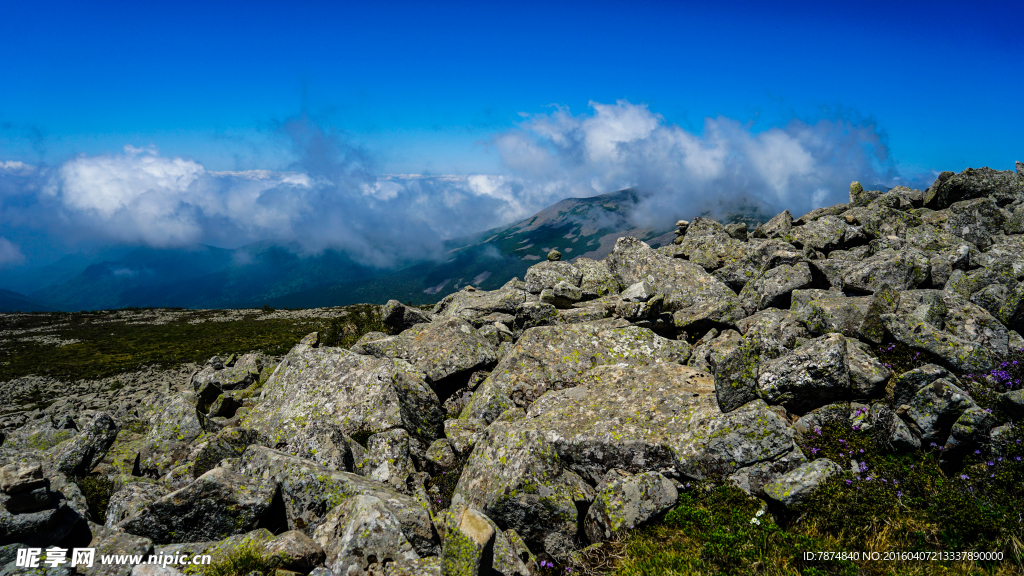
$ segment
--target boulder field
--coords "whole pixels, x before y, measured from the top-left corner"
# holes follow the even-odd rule
[[[676,241],[657,250],[632,237],[621,237],[606,259],[563,261],[557,252],[496,291],[467,288],[446,297],[429,312],[391,301],[380,310],[391,335],[371,331],[348,349],[322,345],[315,333],[304,338],[274,367],[258,353],[210,361],[191,376],[188,386],[150,399],[157,407],[126,453],[131,471],[118,474],[102,463],[123,433],[124,409],[50,411],[0,432],[0,573],[10,573],[15,549],[26,546],[76,545],[123,553],[226,555],[241,544],[258,547],[288,572],[321,576],[390,575],[537,575],[542,562],[563,562],[578,549],[661,517],[692,482],[730,482],[779,511],[798,505],[821,484],[849,466],[802,451],[801,438],[833,418],[872,428],[879,449],[898,453],[933,443],[947,447],[950,462],[966,450],[993,450],[1003,422],[977,405],[961,377],[990,370],[1024,341],[1024,175],[984,169],[942,174],[926,192],[900,187],[882,193],[851,184],[849,203],[820,208],[795,219],[787,210],[755,228],[703,218],[679,221]],[[106,503],[103,526],[73,479],[98,472],[116,476],[118,488]],[[884,345],[928,357],[930,363],[903,372],[878,358]],[[1000,401],[1013,420],[1024,416],[1024,391],[1007,390]],[[131,567],[104,567],[104,574],[132,574]]]

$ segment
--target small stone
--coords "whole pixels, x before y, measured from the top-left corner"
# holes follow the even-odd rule
[[[560,261],[562,256],[561,252],[557,250],[551,250],[547,255],[547,259],[550,261]]]

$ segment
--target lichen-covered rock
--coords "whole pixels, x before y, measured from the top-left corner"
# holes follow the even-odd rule
[[[841,246],[850,226],[844,220],[833,215],[824,215],[803,226],[794,227],[786,237],[787,241],[799,247],[806,247],[823,252],[829,252]]]
[[[529,268],[525,276],[526,290],[531,293],[538,294],[544,289],[553,288],[560,282],[566,281],[571,286],[579,287],[582,281],[583,272],[572,263],[559,261],[544,261]]]
[[[949,435],[953,425],[964,411],[976,405],[972,399],[960,388],[947,379],[938,379],[918,390],[910,400],[902,416],[919,438],[925,443],[933,442],[938,443],[943,442]]]
[[[190,542],[221,539],[234,534],[239,534],[258,527],[277,527],[278,518],[274,518],[275,511],[272,505],[278,489],[277,482],[239,475],[222,468],[217,468],[206,473],[184,488],[163,496],[138,512],[122,520],[117,526],[123,531],[148,538],[157,543]]]
[[[792,291],[811,286],[813,278],[809,266],[805,261],[794,265],[781,265],[764,271],[745,285],[739,295],[745,309],[751,313],[770,307],[785,309],[789,309]]]
[[[945,448],[942,453],[943,458],[947,460],[953,460],[982,447],[988,443],[991,430],[998,423],[989,411],[975,405],[967,408],[957,419],[951,428],[949,437],[944,444]]]
[[[415,473],[416,469],[410,448],[410,436],[405,430],[398,428],[375,434],[368,438],[365,455],[361,461],[356,464],[355,469],[356,473],[390,486],[395,489],[402,489],[406,487],[408,477]]]
[[[495,314],[504,314],[514,316],[518,313],[520,306],[527,302],[529,294],[521,287],[517,287],[515,283],[511,282],[500,289],[492,291],[470,291],[464,290],[448,295],[435,306],[432,312],[436,319],[445,318],[455,318],[465,320],[477,327],[494,320],[487,321],[489,317]]]
[[[397,300],[391,299],[381,309],[381,321],[386,326],[394,333],[399,333],[417,324],[430,322],[432,319],[432,314],[411,306],[406,306]]]
[[[313,421],[329,422],[348,435],[384,432],[393,428],[403,428],[411,434],[429,441],[441,435],[443,415],[438,397],[425,381],[425,375],[403,360],[363,356],[339,348],[304,348],[300,347],[288,354],[264,387],[260,403],[244,416],[241,425],[260,432],[274,444],[287,443]]]
[[[800,448],[795,448],[778,459],[751,464],[738,470],[728,477],[729,481],[749,495],[760,497],[764,496],[764,486],[808,462]]]
[[[842,285],[845,290],[867,293],[873,293],[881,289],[884,284],[898,290],[905,290],[918,287],[930,279],[930,261],[920,250],[909,249],[898,251],[886,249],[874,254],[865,260],[847,269]]]
[[[777,357],[794,347],[799,340],[809,338],[810,335],[793,311],[770,308],[758,312],[737,322],[737,329],[764,356],[771,358]]]
[[[587,513],[584,523],[584,529],[590,541],[596,543],[610,538],[616,534],[643,524],[665,512],[675,505],[678,498],[678,491],[670,480],[657,472],[650,472],[632,475],[613,469],[601,484],[597,485],[595,498]]]
[[[357,495],[370,495],[382,501],[397,519],[405,536],[422,556],[436,553],[436,544],[432,534],[429,513],[422,503],[383,484],[352,473],[328,469],[314,462],[261,446],[253,445],[248,448],[240,459],[237,468],[240,473],[256,478],[280,482],[288,529],[299,529],[311,535],[324,521],[329,512]]]
[[[44,416],[33,420],[13,430],[5,430],[5,439],[2,445],[5,449],[32,450],[45,451],[66,441],[78,434],[77,425],[70,419],[59,421],[48,416]]]
[[[156,476],[162,476],[175,465],[178,459],[184,456],[183,449],[203,433],[207,418],[196,409],[196,396],[189,392],[181,392],[167,399],[166,404],[150,417],[148,432],[142,443],[140,466],[142,470]]]
[[[881,318],[887,330],[895,340],[912,348],[925,351],[935,355],[959,370],[974,372],[984,370],[996,363],[997,355],[993,350],[980,343],[976,343],[938,329],[932,323],[911,317],[907,317],[897,314],[882,314]]]
[[[326,556],[323,548],[303,532],[296,530],[290,530],[275,537],[262,545],[264,553],[278,560],[282,569],[306,573],[325,561]]]
[[[479,440],[483,437],[483,433],[488,423],[495,420],[500,415],[513,406],[509,400],[507,408],[496,414],[489,421],[470,417],[445,420],[445,435],[455,452],[461,455],[468,454]]]
[[[362,347],[368,354],[379,357],[397,358],[405,360],[427,375],[431,383],[436,383],[452,376],[465,375],[480,369],[488,369],[498,361],[497,346],[477,332],[469,322],[457,319],[441,321],[417,325],[396,336],[365,343]]]
[[[494,559],[494,551],[497,531],[483,514],[470,508],[464,508],[459,511],[458,518],[452,518],[452,528],[448,532],[443,545],[441,554],[442,574],[446,576],[491,576]]]
[[[993,198],[987,197],[956,202],[949,207],[949,215],[943,225],[946,232],[963,239],[983,250],[992,244],[992,237],[1002,231],[1005,218]]]
[[[753,341],[747,340],[734,331],[728,330],[719,337],[713,340],[707,351],[707,360],[715,379],[716,396],[720,410],[724,412],[729,412],[745,404],[758,398],[757,387],[757,376],[758,366],[761,360],[759,352]]]
[[[788,411],[802,413],[831,402],[848,399],[850,392],[850,378],[846,337],[838,334],[831,334],[819,338],[788,354],[761,366],[757,382],[760,395],[770,403],[784,405]]]
[[[886,384],[893,375],[891,370],[875,357],[867,344],[853,339],[847,339],[847,363],[849,371],[852,397],[858,399],[865,399],[877,397],[884,394]]]
[[[582,374],[595,366],[617,363],[638,364],[685,361],[689,357],[690,346],[682,341],[668,340],[647,329],[631,326],[612,328],[598,324],[577,324],[555,327],[538,327],[526,331],[512,350],[499,362],[483,386],[491,386],[506,394],[517,406],[526,407],[548,390],[559,390],[577,385]],[[479,405],[490,398],[475,395],[469,409],[472,416],[483,419]]]
[[[98,560],[104,556],[117,555],[140,555],[145,560],[154,550],[153,541],[147,538],[109,529],[99,525],[91,524],[92,539],[87,546],[95,550],[95,556]],[[120,564],[114,563],[106,564],[97,560],[90,566],[76,566],[77,573],[89,576],[128,576],[132,573],[133,565],[129,563]]]
[[[775,216],[762,226],[759,227],[763,235],[768,238],[779,237],[784,237],[789,233],[793,226],[793,218],[788,209]]]
[[[118,524],[126,518],[135,514],[150,504],[168,494],[167,488],[153,481],[139,481],[129,483],[115,492],[109,499],[106,513],[105,527],[111,529],[116,529]]]
[[[631,285],[645,280],[659,293],[665,295],[665,307],[667,311],[681,312],[690,317],[689,323],[701,321],[711,322],[732,323],[745,316],[735,293],[699,266],[681,259],[668,257],[658,253],[645,243],[631,237],[624,237],[617,240],[615,247],[606,260],[610,269],[622,279],[624,283]]]
[[[958,174],[951,175],[939,185],[929,189],[925,199],[925,206],[941,209],[963,200],[991,196],[1001,205],[1009,203],[1024,197],[1024,177],[1011,171],[998,171],[985,167],[978,169],[969,168]]]
[[[767,497],[788,507],[801,503],[831,476],[842,471],[841,466],[826,458],[821,458],[802,465],[778,479],[764,486],[763,491]]]
[[[405,537],[399,521],[385,504],[378,498],[368,495],[357,495],[331,510],[324,522],[316,529],[312,539],[322,547],[326,555],[325,565],[335,574],[364,574],[370,570],[381,572],[385,561],[413,560],[419,557],[413,546]]]
[[[356,463],[362,461],[365,448],[348,435],[344,433],[341,427],[336,424],[320,421],[314,421],[308,423],[304,428],[290,437],[287,446],[283,447],[285,451],[302,458],[311,460],[331,470],[353,471]]]
[[[794,291],[792,297],[792,311],[806,327],[808,332],[816,336],[831,333],[839,333],[849,337],[858,337],[868,309],[873,299],[871,296],[857,297],[847,297],[842,292],[811,289]]]
[[[887,405],[882,403],[876,403],[871,406],[869,415],[871,426],[874,432],[874,437],[877,445],[884,450],[895,453],[906,453],[920,448],[921,444],[919,439],[913,435],[906,423]]]
[[[207,387],[213,386],[223,390],[233,390],[247,388],[259,379],[260,373],[264,365],[264,358],[258,353],[248,353],[235,360],[231,361],[229,365],[216,361],[206,366],[192,377],[193,389],[198,392]]]
[[[690,225],[686,234],[678,245],[678,253],[685,255],[688,260],[710,272],[730,264],[734,264],[744,259],[750,250],[746,242],[732,238],[724,226],[713,220],[697,217]]]
[[[572,263],[582,272],[582,278],[579,286],[582,291],[584,299],[594,299],[616,294],[622,290],[621,282],[611,271],[605,262],[597,261],[587,258],[577,258]]]

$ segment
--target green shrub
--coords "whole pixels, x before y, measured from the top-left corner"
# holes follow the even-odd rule
[[[266,554],[258,543],[247,541],[238,546],[224,558],[205,567],[200,571],[205,576],[247,576],[254,572],[263,576],[269,576],[273,575],[279,560]]]
[[[120,487],[117,482],[105,475],[87,476],[73,480],[82,492],[86,500],[90,517],[98,524],[105,524],[106,514],[110,498]]]

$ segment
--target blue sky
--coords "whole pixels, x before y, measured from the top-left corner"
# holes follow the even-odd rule
[[[332,184],[327,194],[343,199],[329,206],[363,216],[392,201],[408,206],[444,192],[438,186],[354,196],[339,186],[377,186],[374,175],[404,173],[505,177],[503,193],[471,185],[463,209],[491,210],[480,226],[503,222],[555,200],[559,193],[594,194],[606,187],[641,183],[672,158],[649,161],[657,146],[637,147],[626,160],[593,157],[584,171],[559,139],[602,115],[592,104],[617,107],[603,116],[608,131],[624,120],[612,112],[638,109],[668,133],[692,135],[707,146],[709,125],[730,127],[729,143],[780,130],[806,144],[819,137],[869,140],[868,177],[924,183],[938,171],[987,166],[1005,170],[1024,157],[1024,47],[1019,26],[1024,19],[1022,4],[973,2],[739,3],[711,7],[672,2],[587,3],[254,3],[24,2],[7,5],[0,29],[0,161],[30,166],[0,182],[0,238],[17,250],[7,264],[45,260],[86,242],[170,245],[197,242],[230,244],[210,233],[216,219],[204,196],[234,185],[222,182],[181,201],[182,188],[173,188],[156,204],[167,213],[158,226],[184,223],[189,230],[160,235],[104,233],[110,225],[152,227],[142,214],[157,208],[135,202],[138,193],[96,187],[136,179],[119,176],[71,182],[69,162],[93,159],[110,169],[132,170],[131,158],[163,163],[194,162],[205,172],[262,170],[302,173]],[[847,171],[830,170],[813,184],[795,185],[786,175],[764,175],[782,204],[832,200]],[[287,240],[309,220],[250,228],[242,238]],[[527,166],[516,138],[537,142],[555,158]],[[814,167],[837,162],[825,145],[811,154]],[[352,247],[351,241],[330,237],[308,248]],[[318,154],[329,154],[332,173],[317,178]],[[56,208],[67,212],[60,227],[40,214]],[[252,197],[266,203],[282,195],[276,189]],[[795,122],[816,128],[817,136],[804,136]],[[76,173],[94,176],[99,168],[78,166]],[[727,194],[707,185],[702,195]],[[438,217],[457,218],[464,213],[455,209]],[[481,208],[479,195],[498,200]],[[314,139],[296,140],[294,127]],[[335,225],[355,226],[343,217]]]

